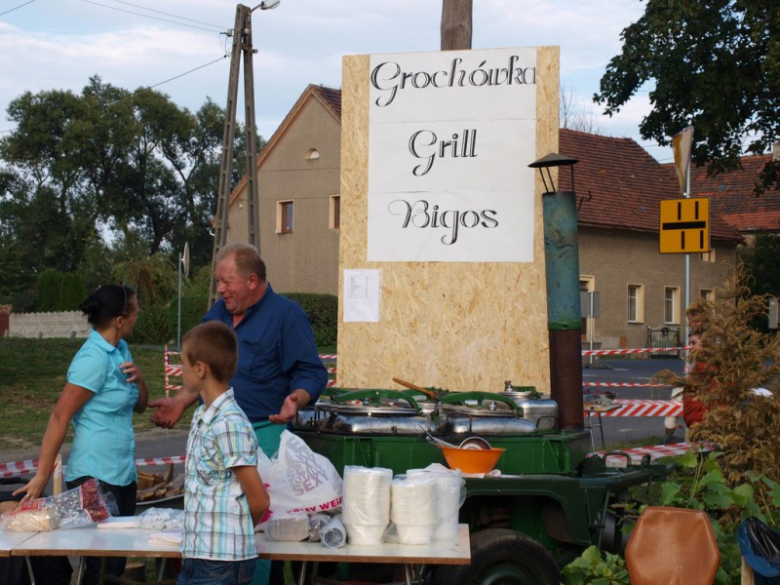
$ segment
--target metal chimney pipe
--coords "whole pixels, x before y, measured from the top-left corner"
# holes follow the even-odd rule
[[[544,232],[548,322],[552,399],[557,401],[559,406],[559,426],[565,430],[583,430],[583,404],[581,352],[581,312],[579,294],[579,270],[576,193],[569,191],[543,193]]]
[[[542,196],[548,320],[552,398],[559,405],[559,425],[562,430],[583,430],[583,405],[581,351],[581,312],[579,296],[579,266],[576,193],[572,191],[557,191],[550,171],[551,167],[570,166],[572,175],[570,184],[574,185],[573,166],[578,160],[552,153],[528,166],[539,170],[546,191]]]

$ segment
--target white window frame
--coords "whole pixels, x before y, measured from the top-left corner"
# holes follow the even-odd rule
[[[640,284],[629,283],[627,286],[627,323],[644,323],[644,285]],[[634,313],[632,316],[632,298],[634,301]],[[634,295],[631,294],[633,290]]]
[[[704,252],[700,253],[700,258],[701,262],[710,263],[716,263],[716,252],[714,248],[711,248],[709,252]]]
[[[715,300],[715,291],[712,289],[699,289],[699,297],[709,302],[713,303]]]
[[[680,324],[680,287],[668,286],[664,288],[663,310],[664,322],[666,324]]]

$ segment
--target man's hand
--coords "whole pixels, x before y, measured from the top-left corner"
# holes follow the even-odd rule
[[[169,429],[173,428],[180,419],[184,411],[190,405],[179,399],[173,398],[165,398],[149,401],[148,406],[157,410],[151,415],[151,420],[156,426]]]
[[[278,424],[286,424],[294,419],[299,409],[303,408],[309,403],[306,399],[309,395],[302,390],[297,390],[286,397],[282,406],[280,413],[276,415],[271,415],[268,417],[271,422]],[[300,393],[304,394],[304,398],[301,397]]]

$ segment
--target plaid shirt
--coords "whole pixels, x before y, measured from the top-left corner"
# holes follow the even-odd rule
[[[194,413],[188,439],[185,472],[185,495],[184,534],[181,551],[183,557],[224,561],[246,560],[257,557],[254,527],[246,497],[231,468],[239,466],[256,466],[258,445],[252,426],[236,402],[231,387],[207,408],[202,403]]]

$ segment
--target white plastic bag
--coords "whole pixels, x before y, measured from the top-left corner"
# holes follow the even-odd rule
[[[260,452],[258,454],[258,471],[270,497],[270,513],[265,516],[264,521],[279,516],[303,512],[310,514],[337,508],[342,504],[342,480],[335,467],[327,458],[312,451],[301,438],[286,429],[282,434],[278,453],[271,461]]]

